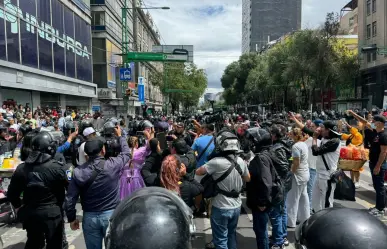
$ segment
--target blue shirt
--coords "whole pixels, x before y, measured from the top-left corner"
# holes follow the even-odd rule
[[[67,150],[69,149],[71,144],[67,141],[65,143],[57,148],[57,152],[59,153],[63,153]]]
[[[211,153],[215,147],[214,142],[213,140],[210,145],[207,149],[203,154],[200,159],[198,158],[202,153],[206,147],[213,137],[212,135],[205,135],[198,138],[194,141],[194,143],[191,148],[195,151],[197,152],[197,166],[198,168],[202,166],[206,163],[207,163],[207,158]]]

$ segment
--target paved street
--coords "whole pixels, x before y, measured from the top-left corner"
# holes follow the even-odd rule
[[[362,173],[361,178],[361,188],[357,190],[356,202],[340,201],[336,201],[336,206],[341,207],[357,208],[362,209],[372,207],[374,203],[374,192],[372,186],[370,186],[371,182],[370,172],[367,166]],[[240,218],[237,233],[238,231],[238,240],[239,248],[256,248],[255,237],[252,227],[252,218],[247,208],[244,208],[243,213]],[[26,235],[25,231],[19,226],[4,226],[0,228],[0,233],[5,245],[4,248],[9,249],[22,249],[24,246]],[[211,240],[211,232],[209,219],[204,218],[196,219],[197,229],[197,235],[193,243],[193,249],[203,249],[205,244]],[[66,224],[66,231],[67,237],[72,249],[77,248],[85,248],[83,236],[81,230],[75,231],[71,231],[68,224]],[[293,230],[289,230],[289,240],[293,243],[287,248],[294,249],[293,238],[294,235]],[[82,212],[80,212],[80,221]],[[77,209],[80,210],[80,205]]]

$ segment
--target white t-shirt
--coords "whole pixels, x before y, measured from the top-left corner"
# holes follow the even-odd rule
[[[77,163],[78,165],[82,165],[87,162],[86,157],[86,153],[84,151],[85,143],[86,142],[82,143],[78,149],[78,154]]]
[[[296,142],[292,147],[292,157],[295,158],[300,158],[300,164],[297,170],[294,175],[296,179],[297,184],[300,185],[301,183],[305,183],[309,181],[309,177],[310,177],[309,173],[308,156],[308,147],[305,142]]]
[[[237,156],[237,162],[243,172],[241,176],[235,168],[223,181],[218,183],[219,188],[226,191],[238,190],[242,189],[243,183],[242,176],[248,176],[248,169],[246,164],[243,159]],[[227,171],[231,164],[226,158],[220,157],[215,157],[202,166],[206,168],[207,173],[212,175],[213,179],[217,179],[223,175]],[[227,197],[221,194],[219,194],[212,199],[212,205],[220,209],[233,209],[241,207],[242,202],[240,197],[236,198]]]
[[[316,169],[317,156],[313,156],[312,149],[313,137],[309,137],[305,142],[307,144],[308,148],[308,164],[310,169]],[[317,141],[317,145],[319,148],[321,144],[321,140],[318,139]]]

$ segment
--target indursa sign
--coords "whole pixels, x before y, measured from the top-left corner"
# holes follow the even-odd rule
[[[0,17],[6,21],[11,23],[11,27],[10,32],[18,35],[20,29],[19,25],[18,18],[23,18],[26,22],[26,31],[34,34],[36,31],[41,39],[45,39],[55,44],[72,52],[81,57],[84,57],[90,59],[90,57],[87,46],[83,45],[78,41],[74,40],[72,37],[68,36],[64,33],[61,34],[58,29],[56,29],[50,25],[42,21],[39,23],[36,17],[28,13],[24,13],[19,7],[12,4],[10,0],[3,0],[5,10],[0,9]]]

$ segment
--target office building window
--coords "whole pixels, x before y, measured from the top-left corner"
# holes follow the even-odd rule
[[[105,24],[105,12],[92,12],[92,25],[97,26],[104,26]]]
[[[366,56],[367,54],[367,61],[368,63],[371,62],[371,53],[367,53]]]
[[[372,35],[374,38],[377,34],[377,25],[376,21],[372,23]]]
[[[369,23],[367,26],[367,38],[368,40],[371,36],[371,26]]]
[[[372,61],[376,61],[377,59],[377,55],[376,51],[372,53]]]
[[[371,0],[367,0],[366,4],[368,5],[366,7],[367,15],[369,15],[371,14]]]
[[[372,0],[372,12],[376,12],[376,0]]]

